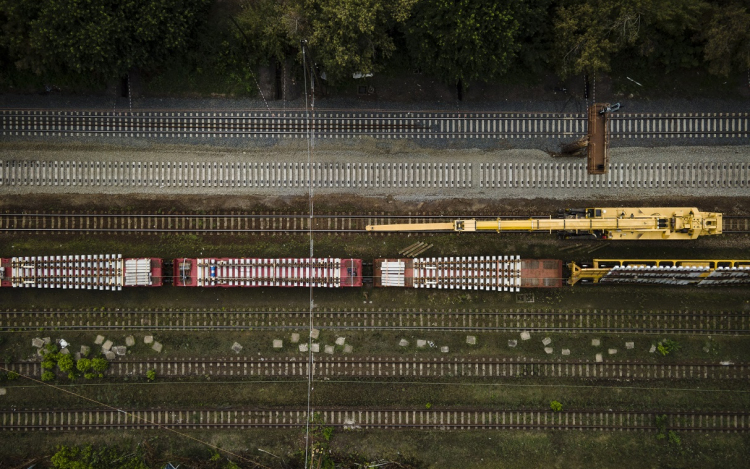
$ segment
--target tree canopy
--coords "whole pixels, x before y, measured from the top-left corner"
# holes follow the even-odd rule
[[[303,0],[288,12],[288,20],[295,19],[294,37],[307,40],[310,48],[314,51],[315,59],[322,65],[328,77],[334,79],[342,78],[355,72],[370,73],[380,70],[385,61],[395,50],[394,40],[390,33],[395,26],[404,22],[409,16],[415,0]]]
[[[513,2],[507,2],[492,0],[420,0],[409,22],[406,36],[409,49],[417,66],[449,83],[456,83],[460,80],[490,80],[496,78],[507,70],[513,58],[521,46],[516,41],[519,29],[519,22],[514,16]]]
[[[18,68],[31,70],[37,74],[72,73],[92,75],[104,80],[125,75],[132,67],[143,67],[164,61],[172,54],[183,50],[187,43],[187,38],[211,0],[0,0],[0,15],[3,19],[1,42]]]
[[[702,0],[583,0],[560,6],[557,11],[554,26],[558,67],[563,74],[608,71],[617,53],[627,50],[644,57],[663,54],[665,65],[682,61],[690,62],[690,58],[668,58],[676,44],[669,44],[669,40],[676,39],[676,43],[691,42],[690,37],[697,26],[701,14],[707,6]],[[682,49],[683,55],[692,51]]]

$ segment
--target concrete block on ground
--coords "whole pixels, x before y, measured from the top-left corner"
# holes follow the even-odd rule
[[[70,354],[70,353],[69,349],[65,348],[64,348],[60,350],[60,353],[66,355]]]
[[[126,346],[131,347],[135,345],[135,340],[134,336],[130,335],[132,336],[128,336],[125,338]]]
[[[150,335],[148,335],[144,337],[144,343],[147,344],[152,344],[154,341],[154,337]]]
[[[75,360],[79,360],[83,357],[82,356],[80,352],[76,352],[74,355]]]
[[[6,395],[7,393],[7,392],[6,388],[0,388],[0,396]]]
[[[50,344],[51,342],[51,338],[49,337],[45,337],[44,339],[43,337],[44,344]]]
[[[475,345],[477,342],[476,336],[467,336],[466,339],[466,343],[470,345]]]
[[[152,349],[159,353],[162,351],[163,347],[164,346],[160,343],[156,341],[154,341],[152,347]]]
[[[528,332],[522,332],[520,336],[522,340],[526,341],[531,339],[531,334]]]
[[[279,349],[283,348],[283,340],[279,339],[275,339],[274,341],[273,339],[273,348],[275,349]]]
[[[127,349],[127,347],[125,346],[117,346],[113,348],[114,352],[119,356],[122,356],[126,355]]]
[[[302,352],[308,352],[308,344],[306,343],[304,343],[299,345],[299,351]]]
[[[344,353],[352,353],[353,351],[353,346],[348,344],[347,343],[344,347]]]
[[[235,343],[231,346],[231,350],[235,352],[236,353],[240,353],[240,352],[243,348],[243,346],[237,342],[233,342]]]
[[[41,348],[44,344],[44,341],[40,338],[36,338],[32,339],[32,346],[37,348]]]
[[[404,339],[401,339],[399,342],[399,346],[404,347],[408,346],[409,344],[408,340]]]
[[[651,345],[650,350],[649,348],[649,353],[654,353],[656,350],[657,349],[656,345]]]
[[[335,344],[339,346],[343,346],[345,343],[345,337],[338,337],[335,342]]]
[[[102,346],[102,348],[103,350],[108,351],[112,349],[113,343],[111,340],[106,340]]]
[[[508,340],[508,346],[512,348],[517,346],[518,341],[516,340]]]
[[[324,353],[333,355],[332,354],[334,353],[334,346],[332,345],[325,345],[324,348]]]
[[[449,347],[447,346],[441,346],[440,350],[441,350],[442,353],[448,353],[449,351]]]
[[[427,342],[426,340],[418,339],[417,342],[417,347],[419,348],[423,348],[426,346]]]
[[[312,339],[318,339],[320,334],[320,330],[318,329],[312,329],[310,335]]]
[[[94,342],[97,345],[101,345],[104,343],[105,337],[101,335],[97,335],[97,336]]]
[[[298,343],[300,339],[300,334],[298,333],[292,333],[291,336],[291,343]]]
[[[37,350],[37,354],[40,356],[42,356],[46,355],[47,351],[46,349],[42,348],[41,348]]]
[[[626,349],[630,350],[634,349],[634,342],[627,342],[625,343]]]
[[[603,362],[603,357],[601,353],[597,353],[599,354],[596,354],[596,362],[599,363]]]
[[[318,343],[313,343],[311,347],[311,351],[314,353],[319,353],[320,351],[320,344]]]
[[[545,347],[551,344],[552,343],[552,339],[548,337],[545,337],[542,342]]]
[[[545,347],[544,350],[546,354],[552,354],[553,352],[553,348],[551,347]]]
[[[562,349],[561,354],[562,352],[562,355],[566,356],[570,355],[570,349]]]
[[[80,354],[83,356],[87,356],[90,352],[90,347],[85,345],[82,345],[80,349]]]
[[[608,349],[608,353],[609,355],[613,355],[617,353],[617,349]]]
[[[106,359],[110,360],[114,360],[116,358],[116,354],[114,352],[110,351],[106,351],[104,354]]]
[[[592,346],[596,346],[597,347],[601,345],[601,340],[599,339],[592,339],[591,344]]]

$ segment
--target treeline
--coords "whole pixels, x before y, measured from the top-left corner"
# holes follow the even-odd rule
[[[354,72],[377,73],[386,70],[420,70],[450,84],[477,80],[494,81],[514,73],[539,75],[553,71],[563,77],[573,74],[607,72],[619,60],[659,70],[697,67],[722,76],[750,69],[750,1],[739,0],[250,0],[222,1],[237,7],[218,24],[210,24],[209,13],[216,8],[212,0],[0,0],[0,71],[21,70],[48,77],[67,76],[98,83],[120,77],[134,68],[155,72],[178,60],[199,67],[211,67],[244,81],[247,67],[293,58],[301,62],[300,41],[306,40],[315,61],[331,83],[342,82]]]

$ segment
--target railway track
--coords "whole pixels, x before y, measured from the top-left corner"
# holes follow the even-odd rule
[[[720,335],[750,335],[750,318],[742,312],[664,311],[651,313],[613,310],[542,311],[529,309],[489,311],[473,310],[465,311],[385,311],[314,312],[312,320],[316,327],[335,330],[365,330],[444,331],[487,332],[606,333]],[[242,330],[273,330],[284,331],[309,328],[310,312],[270,312],[250,311],[214,312],[196,311],[182,312],[152,311],[111,311],[58,311],[0,312],[0,332],[52,330],[61,331],[118,331],[141,330],[145,331]]]
[[[313,410],[315,421],[325,425],[346,429],[428,429],[451,430],[589,430],[616,431],[658,431],[656,417],[666,416],[666,428],[673,431],[692,432],[746,432],[750,427],[750,412],[669,412],[655,411],[569,410],[554,412],[547,410],[454,409],[448,410],[404,409],[342,409],[322,408]],[[137,429],[163,428],[188,429],[300,428],[307,424],[308,412],[304,408],[264,410],[238,408],[219,410],[199,409],[107,410],[95,409],[76,410],[49,410],[37,409],[0,411],[0,431],[71,431],[132,428]]]
[[[111,361],[107,375],[111,377],[146,377],[147,370],[154,369],[160,377],[170,378],[203,376],[229,378],[265,377],[288,378],[313,376],[317,379],[348,377],[357,378],[462,378],[521,378],[525,377],[648,380],[659,379],[709,379],[713,380],[750,379],[750,363],[722,363],[702,361],[679,363],[665,363],[625,360],[598,363],[592,360],[544,360],[488,357],[454,358],[357,357],[316,357],[312,364],[306,353],[300,355],[275,358],[253,358],[237,357],[133,360],[121,359]],[[43,371],[40,362],[16,362],[6,365],[22,375],[40,377]]]
[[[576,138],[586,135],[587,120],[584,113],[505,113],[387,112],[317,111],[309,122],[304,110],[231,112],[207,111],[156,111],[122,112],[81,110],[0,109],[0,136],[85,137],[190,138],[306,138],[312,128],[317,138],[353,138],[368,136],[377,138],[460,139]],[[611,137],[615,139],[635,138],[648,139],[688,138],[725,140],[747,138],[750,133],[750,113],[677,113],[643,114],[622,113],[611,116]]]
[[[742,189],[750,187],[750,164],[743,162],[687,162],[611,163],[607,175],[588,175],[585,161],[545,163],[537,162],[513,163],[454,162],[444,163],[429,161],[394,162],[390,161],[343,162],[289,162],[267,161],[234,162],[214,161],[119,161],[21,160],[7,159],[0,162],[0,186],[11,188],[31,187],[37,190],[53,190],[58,187],[104,191],[126,191],[141,188],[155,188],[182,191],[210,190],[233,191],[305,191],[310,184],[316,189],[344,191],[359,189],[387,190],[402,189],[420,189],[425,190],[445,188],[467,191],[473,189],[580,189],[613,188],[654,190],[685,189],[699,190],[714,189]]]
[[[0,215],[0,232],[69,233],[109,233],[114,234],[183,233],[216,234],[249,233],[306,233],[310,231],[324,233],[365,233],[365,225],[399,223],[432,223],[455,219],[460,216],[436,215],[389,215],[381,214],[359,215],[346,214],[309,216],[302,214],[217,214],[205,215],[183,214],[102,214],[6,213]],[[750,217],[724,216],[723,233],[750,233]],[[519,216],[474,216],[463,214],[461,218],[489,219],[506,218],[519,218]],[[549,216],[533,216],[530,218],[549,218]]]

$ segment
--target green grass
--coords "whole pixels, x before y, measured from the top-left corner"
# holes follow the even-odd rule
[[[738,411],[747,409],[750,404],[750,392],[742,380],[711,381],[678,379],[645,381],[543,378],[495,378],[473,383],[459,383],[449,379],[417,382],[417,378],[398,380],[376,380],[335,378],[315,381],[311,404],[320,408],[363,408],[424,410],[429,402],[431,411],[460,409],[495,410],[529,410],[547,412],[553,399],[562,402],[564,412],[578,409],[632,411]],[[72,393],[62,393],[55,388],[21,379],[2,385],[8,389],[2,404],[19,408],[78,409],[95,407],[88,398],[120,408],[272,409],[286,407],[307,407],[307,381],[305,377],[283,380],[267,377],[263,380],[227,380],[215,377],[196,380],[165,381],[157,374],[156,382],[147,382],[142,378],[114,383],[103,381],[72,384],[57,383],[61,388]]]
[[[581,432],[470,431],[456,432],[396,431],[389,430],[337,431],[333,434],[330,444],[334,460],[364,463],[383,459],[397,462],[406,468],[449,468],[526,469],[534,467],[574,468],[589,467],[621,469],[625,461],[629,468],[737,468],[746,466],[746,451],[750,442],[747,434],[681,434],[682,443],[680,448],[673,447],[649,433]],[[98,445],[118,445],[134,449],[140,442],[147,442],[154,456],[154,467],[162,467],[167,462],[189,458],[192,466],[208,465],[213,451],[199,442],[207,442],[273,468],[300,467],[303,462],[304,440],[300,429],[250,429],[239,432],[186,431],[184,436],[158,430],[78,431],[74,433],[5,433],[0,448],[0,459],[22,465],[24,457],[30,459],[45,454],[52,455],[55,445],[88,442]],[[229,458],[240,463],[234,456]]]

